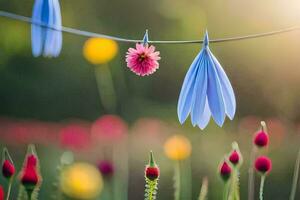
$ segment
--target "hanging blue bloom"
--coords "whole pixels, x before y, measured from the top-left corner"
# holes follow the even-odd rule
[[[42,55],[46,57],[56,57],[60,54],[62,46],[62,32],[56,30],[61,30],[62,26],[61,14],[59,2],[58,0],[35,0],[32,16],[32,21],[36,24],[32,24],[31,30],[32,34],[32,52],[35,57]],[[42,24],[54,28],[54,29],[44,27],[37,24]]]
[[[206,32],[203,43],[203,48],[194,60],[189,69],[185,77],[183,85],[180,93],[177,111],[180,123],[184,123],[188,116],[191,115],[192,126],[198,125],[199,128],[204,129],[210,121],[210,117],[212,116],[215,122],[220,126],[222,126],[225,120],[226,115],[232,120],[234,117],[236,109],[236,102],[234,92],[226,74],[219,62],[209,49],[209,40],[208,33]]]

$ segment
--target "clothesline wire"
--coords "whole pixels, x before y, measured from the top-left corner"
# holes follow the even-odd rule
[[[20,21],[35,25],[40,26],[54,30],[60,31],[71,34],[88,37],[95,37],[111,39],[119,42],[134,43],[143,42],[143,40],[140,40],[130,39],[118,37],[102,34],[86,31],[72,28],[63,26],[64,27],[59,28],[53,27],[43,23],[35,22],[29,17],[24,16],[0,10],[0,16]],[[210,43],[216,43],[234,41],[244,40],[263,37],[271,36],[285,33],[295,31],[299,31],[300,27],[298,26],[293,26],[291,27],[285,28],[273,31],[266,32],[262,33],[252,34],[242,36],[223,38],[216,39],[212,39],[211,38]],[[153,41],[149,40],[149,43],[156,44],[180,44],[203,43],[203,40],[173,40],[175,41],[169,40]]]

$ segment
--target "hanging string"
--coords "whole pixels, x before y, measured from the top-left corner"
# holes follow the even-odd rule
[[[142,40],[129,39],[102,34],[76,29],[68,27],[63,27],[60,29],[58,29],[54,27],[49,26],[46,24],[37,22],[33,22],[31,18],[24,16],[4,11],[0,11],[0,16],[20,21],[22,21],[27,23],[36,25],[55,30],[60,31],[71,34],[83,36],[88,37],[95,37],[111,39],[119,42],[134,43],[140,43],[144,41]],[[267,32],[242,36],[232,37],[226,38],[212,39],[211,38],[210,43],[215,43],[235,41],[244,40],[263,37],[271,36],[300,30],[300,26],[292,26],[294,27],[290,27],[281,29],[274,31]],[[186,44],[199,43],[203,43],[203,40],[173,40],[175,41],[169,40],[153,41],[149,40],[148,43],[157,44]]]

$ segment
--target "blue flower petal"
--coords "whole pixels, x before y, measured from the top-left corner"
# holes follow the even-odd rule
[[[207,97],[205,103],[204,111],[200,117],[200,119],[197,125],[198,125],[198,127],[202,130],[207,126],[210,120],[211,114],[209,107]]]
[[[220,64],[216,58],[212,53],[211,55],[212,59],[215,65],[216,69],[220,82],[224,99],[225,104],[225,108],[227,116],[232,120],[234,117],[236,110],[236,101],[233,89],[229,80],[225,72]]]
[[[53,49],[53,38],[54,40],[53,30],[49,28],[47,28],[46,31],[46,37],[44,42],[45,42],[43,55],[46,57],[51,57]],[[47,25],[49,26],[53,26],[54,22],[54,13],[53,2],[52,0],[48,0],[49,2],[48,14],[48,18]]]
[[[203,42],[203,48],[194,60],[189,69],[186,76],[180,93],[177,111],[179,120],[182,124],[186,119],[190,113],[193,127],[197,125],[200,129],[204,129],[208,124],[212,115],[215,122],[220,126],[222,126],[227,115],[230,119],[233,119],[236,109],[236,103],[233,89],[227,76],[222,67],[209,48],[209,42],[208,33],[206,32]]]
[[[40,56],[42,52],[43,46],[43,40],[44,40],[42,31],[43,31],[41,26],[36,25],[32,25],[31,27],[32,35],[31,33],[32,45],[32,52],[35,57]],[[41,12],[43,5],[43,0],[36,0],[33,9],[32,18],[33,22],[38,23],[42,23],[42,12]]]
[[[48,29],[47,32],[47,37],[45,43],[45,45],[44,56],[51,57],[56,57],[60,54],[62,43],[62,33],[59,31],[54,30],[52,29]],[[62,25],[61,20],[60,8],[58,0],[50,0],[51,2],[51,4],[49,12],[49,23],[48,21],[49,26],[59,29]]]
[[[213,117],[216,123],[220,126],[222,126],[225,120],[225,106],[223,98],[222,90],[220,80],[219,80],[215,65],[213,61],[211,59],[209,55],[210,51],[206,51],[208,62],[209,60],[208,75],[208,87],[207,94],[209,107]]]
[[[189,114],[191,110],[191,108],[193,104],[193,96],[194,88],[196,77],[197,72],[198,68],[198,63],[200,62],[201,58],[201,51],[194,60],[189,69],[185,77],[183,85],[180,93],[177,110],[178,116],[180,123],[182,123],[185,121]]]
[[[57,31],[52,29],[43,27],[38,25],[32,25],[32,51],[34,56],[39,56],[42,54],[47,57],[57,57],[60,53],[62,46],[62,35],[61,31]],[[32,20],[33,22],[42,23],[51,27],[54,27],[61,30],[62,26],[61,17],[61,12],[59,2],[58,0],[35,0],[33,11]]]
[[[62,27],[62,21],[60,5],[58,0],[53,0],[54,2],[54,24],[56,28],[60,30]],[[53,54],[55,58],[56,57],[60,54],[62,47],[62,32],[60,31],[54,31],[56,32],[55,36],[56,35],[54,43],[54,50]]]
[[[201,122],[199,121],[202,121],[201,115],[202,117],[205,107],[206,100],[207,84],[207,62],[204,58],[204,56],[203,55],[200,63],[199,63],[197,76],[195,84],[194,93],[194,100],[193,107],[191,113],[191,118],[193,126],[195,126]]]

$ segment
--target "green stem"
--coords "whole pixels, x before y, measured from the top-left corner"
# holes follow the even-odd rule
[[[115,112],[116,108],[116,96],[114,88],[114,86],[111,73],[109,68],[108,65],[104,65],[102,66],[96,66],[95,69],[95,77],[96,77],[98,93],[100,97],[103,107],[109,112]]]
[[[208,181],[207,177],[203,177],[205,178],[203,179],[201,188],[198,200],[205,200],[207,196],[208,190]]]
[[[149,197],[149,200],[154,200],[155,196],[154,194],[156,185],[155,181],[149,181],[149,195],[148,193]]]
[[[181,188],[182,193],[181,195],[187,199],[192,199],[192,177],[191,179],[192,174],[191,163],[191,159],[187,158],[184,162],[180,163],[184,165],[183,168],[184,170],[180,173],[182,174],[181,176],[182,178],[181,183],[182,187]]]
[[[238,185],[239,183],[238,170],[235,166],[232,174],[232,178],[230,192],[230,197],[229,199],[239,200],[240,199],[239,197],[239,193],[238,189],[239,191]]]
[[[237,167],[236,166],[235,172],[236,170],[236,183],[235,192],[235,196],[236,200],[240,200],[239,183],[240,185],[239,180],[239,171]]]
[[[114,199],[123,200],[127,200],[128,198],[128,182],[129,178],[128,171],[129,171],[128,164],[128,154],[126,149],[127,145],[127,141],[124,141],[124,143],[116,145],[113,146],[112,153],[112,158],[114,166],[122,166],[122,168],[117,168],[114,175],[113,180],[113,197]]]
[[[291,192],[289,200],[290,198],[290,200],[294,200],[295,198],[297,188],[297,184],[299,175],[300,161],[300,150],[299,150],[297,158],[295,165],[293,177],[292,189]]]
[[[223,195],[223,200],[228,200],[229,190],[230,186],[229,188],[230,185],[230,181],[227,181],[224,186]]]
[[[248,200],[254,200],[254,185],[255,181],[254,168],[253,169],[254,162],[256,155],[257,150],[255,146],[253,146],[250,157],[250,164],[248,174],[249,172],[248,185]]]
[[[32,195],[32,191],[27,191],[27,194],[28,200],[31,200]]]
[[[178,161],[176,161],[175,166],[174,173],[175,171],[174,176],[174,188],[175,186],[174,190],[175,188],[174,199],[176,200],[180,200],[181,190],[181,179],[180,166],[180,162]]]
[[[9,200],[10,195],[11,191],[12,184],[13,180],[14,179],[10,178],[7,192],[6,200]]]
[[[265,175],[262,175],[261,178],[260,186],[259,199],[262,200],[263,200],[263,195],[264,185],[265,179]]]

